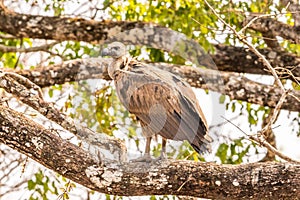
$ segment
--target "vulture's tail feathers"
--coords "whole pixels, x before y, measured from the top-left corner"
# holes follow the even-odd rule
[[[206,153],[211,153],[212,150],[211,147],[212,138],[208,135],[206,135],[205,134],[204,139],[202,138],[201,140],[194,138],[196,139],[192,142],[190,142],[191,146],[195,149],[195,151],[201,155],[205,154]]]

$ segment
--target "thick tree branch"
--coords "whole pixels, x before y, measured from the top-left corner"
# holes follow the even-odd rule
[[[219,70],[224,71],[238,72],[243,73],[260,74],[265,75],[270,74],[262,62],[260,62],[258,56],[256,55],[247,48],[241,47],[237,47],[224,45],[218,44],[220,45],[215,45],[216,50],[216,54],[211,55]],[[283,51],[276,51],[268,49],[258,49],[259,52],[266,57],[278,73],[280,78],[289,78],[294,81],[300,81],[300,58],[293,54]],[[295,76],[293,77],[289,75],[288,71],[289,71]]]
[[[72,40],[102,43],[117,40],[126,44],[143,45],[168,51],[181,56],[186,59],[191,61],[196,64],[206,66],[210,68],[216,68],[212,60],[204,51],[197,42],[188,38],[183,34],[164,27],[153,24],[142,22],[114,21],[96,21],[92,20],[78,19],[63,17],[52,17],[40,16],[21,14],[10,11],[2,4],[0,4],[0,31],[2,31],[18,37],[22,37],[46,39],[51,39],[59,41],[68,40]]]
[[[207,89],[229,95],[230,99],[235,99],[257,104],[264,106],[275,107],[280,98],[281,94],[279,88],[274,88],[273,86],[261,84],[250,80],[236,73],[223,72],[219,73],[214,70],[210,70],[185,66],[174,65],[163,63],[152,63],[153,65],[176,74],[182,77],[194,87],[197,87]],[[107,74],[107,67],[112,59],[100,58],[95,58],[76,60],[65,62],[60,65],[51,66],[46,68],[37,68],[33,70],[23,70],[13,71],[29,79],[33,82],[42,87],[58,84],[62,84],[66,82],[82,80],[94,78],[101,78],[107,80],[111,80]],[[290,96],[288,96],[285,102],[282,106],[282,108],[292,111],[300,111],[300,102]],[[292,91],[291,94],[298,97],[300,96],[299,91]],[[9,69],[2,69],[8,71],[12,71]]]
[[[92,20],[78,19],[58,17],[36,16],[15,13],[7,10],[3,5],[0,8],[0,30],[11,34],[18,37],[26,37],[35,38],[52,39],[60,41],[65,40],[72,40],[103,43],[117,40],[126,44],[137,45],[146,45],[150,47],[164,50],[178,55],[197,64],[206,66],[213,69],[217,69],[210,57],[212,57],[219,70],[226,71],[261,74],[269,74],[265,69],[264,65],[258,60],[258,57],[245,48],[237,47],[232,47],[221,45],[216,45],[216,54],[207,55],[196,42],[188,38],[182,34],[167,28],[147,23],[139,22],[133,22],[119,21],[121,22],[105,21],[99,22]],[[297,56],[283,52],[276,52],[265,49],[259,51],[269,59],[271,63],[279,72],[283,72],[284,78],[299,79],[300,75],[299,59]],[[39,32],[42,34],[35,34]],[[294,77],[290,75],[293,73]]]
[[[20,38],[24,37],[31,38],[47,39],[51,39],[59,41],[68,40],[72,40],[92,42],[98,42],[106,40],[110,34],[138,27],[142,27],[146,25],[146,24],[139,22],[108,22],[104,21],[100,22],[97,22],[93,20],[86,20],[77,18],[59,17],[53,17],[39,16],[23,14],[19,14],[9,10],[0,2],[0,31],[8,33],[12,35]]]
[[[270,18],[260,18],[256,20],[255,21],[255,22],[250,25],[249,28],[260,32],[263,33],[271,32],[273,36],[279,36],[294,43],[299,44],[300,40],[300,28],[298,27],[294,27],[278,21],[276,19]],[[253,17],[250,17],[246,19],[244,23],[246,24],[250,21],[251,21]]]
[[[40,163],[66,177],[93,190],[109,194],[129,196],[138,195],[147,195],[154,194],[161,195],[165,194],[193,196],[197,197],[218,199],[228,198],[232,199],[251,198],[255,199],[268,198],[278,199],[283,198],[296,199],[300,197],[300,193],[298,189],[300,186],[300,165],[289,163],[260,163],[246,164],[234,166],[228,165],[219,165],[212,163],[207,163],[183,161],[170,161],[159,163],[125,163],[121,165],[117,163],[98,165],[91,155],[80,148],[56,136],[53,133],[13,110],[5,106],[0,106],[0,141],[35,160]]]
[[[91,188],[94,186],[89,179],[85,178],[85,167],[79,163],[85,163],[89,165],[93,165],[97,163],[89,154],[78,147],[60,138],[54,133],[21,114],[5,106],[0,105],[0,142],[26,155],[47,167],[68,178],[74,177],[73,180]]]
[[[113,160],[122,162],[126,161],[126,149],[123,144],[123,143],[116,139],[109,137],[105,135],[96,134],[90,130],[79,125],[76,126],[72,119],[60,112],[51,104],[43,100],[42,94],[39,87],[32,82],[28,79],[18,74],[13,73],[9,72],[3,72],[0,77],[0,86],[8,92],[16,96],[19,100],[33,108],[49,119],[55,122],[60,125],[67,130],[78,136],[85,142],[92,146],[95,146],[100,149],[109,150],[113,154],[117,154]],[[287,96],[288,92],[281,97],[275,108],[274,114],[271,118],[270,123],[267,124],[258,135],[259,136],[264,135],[264,132],[271,128],[271,124],[273,123],[279,112],[278,112]],[[291,162],[297,162],[282,154],[260,138],[251,137],[251,139],[256,141],[274,152],[279,156],[284,159]],[[211,74],[213,79],[209,83],[205,82],[205,83],[209,90],[212,84],[220,84],[215,80],[219,80],[216,74]],[[101,154],[99,150],[96,150],[95,157],[100,157],[104,158],[107,156]],[[215,88],[221,88],[221,85],[216,85]],[[208,78],[201,78],[205,81],[208,81]]]
[[[171,161],[159,163],[110,163],[105,161],[103,157],[97,158],[78,147],[63,140],[23,115],[5,106],[0,105],[0,141],[66,177],[85,186],[97,191],[109,194],[130,196],[135,195],[163,194],[182,195],[218,199],[228,198],[233,199],[249,198],[260,199],[266,198],[283,199],[298,199],[300,195],[298,188],[300,187],[300,165],[289,163],[258,163],[235,166],[183,161]],[[212,61],[195,42],[172,30],[140,22],[112,22],[108,21],[98,22],[81,19],[36,16],[19,14],[7,10],[0,0],[0,30],[18,37],[24,37],[63,40],[79,40],[101,43],[113,40],[117,40],[127,43],[139,45],[144,45],[165,50],[180,55],[194,63],[215,69]],[[34,84],[14,73],[0,73],[0,86],[34,108],[45,116],[59,124],[66,129],[74,133],[74,124],[70,123],[65,124],[60,119],[65,118],[52,105],[44,101],[34,83],[46,86],[91,78],[101,78],[108,79],[106,69],[111,60],[98,58],[100,59],[77,60],[46,68],[38,68],[32,71],[18,71],[18,73],[29,78]],[[164,64],[159,64],[160,67],[178,74],[183,77],[194,86],[205,88],[227,94],[234,98],[272,107],[276,106],[281,94],[280,90],[271,86],[259,84],[242,77],[235,73],[224,73],[220,74],[213,70],[207,70]],[[300,102],[288,96],[282,107],[294,111],[299,111]],[[300,96],[298,92],[291,93],[296,96]],[[111,145],[105,141],[95,141],[104,143]],[[54,114],[58,114],[57,119]],[[224,84],[220,78],[224,80]]]

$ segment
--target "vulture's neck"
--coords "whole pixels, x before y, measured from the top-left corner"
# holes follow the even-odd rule
[[[117,58],[115,58],[108,68],[108,73],[110,77],[114,80],[116,79],[118,73],[119,74],[121,72],[130,73],[131,68],[132,64],[136,63],[136,59],[130,56],[124,55],[124,56]]]
[[[115,80],[116,73],[119,71],[120,71],[120,69],[124,68],[124,65],[127,59],[126,56],[121,56],[123,57],[116,58],[115,57],[113,61],[108,68],[108,73],[110,77],[114,80]]]

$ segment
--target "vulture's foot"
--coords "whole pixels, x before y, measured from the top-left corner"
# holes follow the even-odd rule
[[[144,154],[143,156],[135,159],[130,160],[130,162],[152,162],[153,160],[150,155],[151,154]]]
[[[155,161],[163,161],[168,160],[167,156],[165,152],[161,152],[161,154],[157,159],[156,157]]]

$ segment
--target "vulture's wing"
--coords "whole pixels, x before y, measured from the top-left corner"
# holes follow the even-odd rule
[[[173,74],[145,64],[135,62],[131,62],[129,68],[131,70],[122,72],[115,81],[116,88],[121,101],[130,112],[136,115],[141,122],[146,135],[160,134],[164,138],[175,140],[188,140],[195,149],[199,153],[209,150],[208,142],[211,142],[211,138],[207,134],[208,130],[204,116],[193,92],[189,85]]]

